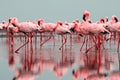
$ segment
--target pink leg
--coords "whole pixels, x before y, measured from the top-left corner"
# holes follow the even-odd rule
[[[32,41],[29,41],[29,37],[32,38],[32,34],[30,34],[26,36],[28,36],[28,41],[26,42],[15,51],[15,53],[19,53],[17,52],[23,47],[30,42]],[[30,40],[31,40],[31,39],[30,38]]]
[[[40,44],[42,41],[42,33],[40,33]]]
[[[63,34],[62,37],[62,44],[60,48],[58,49],[61,50],[67,41],[67,40]],[[63,41],[64,39],[64,43]]]
[[[85,35],[84,40],[80,49],[81,52],[82,50],[82,49],[85,43],[86,37]]]
[[[51,39],[52,35],[51,33],[50,37],[40,44],[40,46],[44,45],[45,43]]]
[[[100,69],[101,63],[101,50],[100,52],[101,44],[101,40],[100,42],[101,39],[99,35],[98,38],[98,74]]]

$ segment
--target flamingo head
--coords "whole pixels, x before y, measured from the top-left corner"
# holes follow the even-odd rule
[[[14,17],[15,18],[9,18],[9,22],[7,26],[8,27],[11,23],[15,28],[17,23],[18,25],[18,19]]]
[[[63,22],[62,24],[62,21],[59,21],[56,23],[62,26]]]
[[[15,18],[9,18],[9,23],[14,23],[18,21],[17,18],[13,17]]]
[[[112,20],[114,20],[116,22],[118,22],[118,18],[114,15],[112,16]]]
[[[105,23],[104,19],[102,18],[100,18],[99,22],[100,20],[100,23]]]
[[[7,23],[8,22],[2,21],[4,22],[0,23],[0,29],[6,29]]]
[[[74,29],[77,28],[79,23],[78,24],[78,20],[77,22],[76,20],[71,23],[75,24],[73,26]]]
[[[85,21],[89,18],[90,14],[90,12],[86,10],[85,10],[83,14],[83,20]]]
[[[40,25],[40,24],[44,23],[44,20],[43,19],[39,19],[38,22],[39,27]]]
[[[106,15],[105,20],[107,23],[108,21],[108,17]]]

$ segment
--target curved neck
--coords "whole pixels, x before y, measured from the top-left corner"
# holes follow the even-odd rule
[[[11,24],[15,27],[19,27],[19,25],[18,21],[15,21],[15,22]]]

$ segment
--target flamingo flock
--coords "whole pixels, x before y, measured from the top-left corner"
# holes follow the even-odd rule
[[[113,15],[111,19],[112,20],[108,20],[108,17],[103,18],[99,18],[101,19],[95,22],[92,22],[90,19],[90,12],[86,10],[83,13],[83,21],[75,20],[72,22],[71,23],[67,22],[58,21],[55,23],[45,23],[44,19],[41,18],[36,21],[32,21],[19,22],[17,18],[16,17],[10,18],[9,17],[8,22],[4,22],[0,23],[0,29],[3,30],[5,30],[9,35],[9,33],[13,35],[15,33],[20,34],[18,33],[23,33],[28,37],[28,41],[27,41],[17,49],[15,51],[16,53],[24,46],[28,43],[29,43],[32,38],[33,34],[42,34],[40,35],[47,33],[45,34],[49,34],[49,38],[44,41],[41,41],[40,44],[41,47],[48,41],[53,37],[54,40],[54,34],[61,35],[62,39],[62,44],[59,49],[60,51],[66,43],[67,41],[66,34],[71,34],[69,35],[77,34],[79,36],[84,37],[84,41],[80,49],[81,52],[82,48],[83,47],[85,42],[87,42],[88,38],[88,35],[93,36],[92,38],[95,45],[100,44],[105,40],[107,41],[110,40],[113,35],[113,33],[118,33],[119,35],[120,29],[120,22],[119,22],[117,17]],[[95,41],[98,41],[98,36],[102,36],[99,41],[102,41],[98,43]],[[119,51],[119,43],[118,43],[118,47],[117,51]],[[119,38],[118,42],[120,41],[120,39]]]
[[[111,18],[111,20],[108,20],[108,17],[102,18],[95,22],[92,22],[90,19],[90,12],[86,10],[83,13],[83,21],[80,22],[79,20],[74,20],[71,22],[63,22],[59,20],[55,23],[47,23],[41,18],[35,21],[31,21],[19,22],[17,18],[13,17],[8,19],[8,22],[3,21],[5,22],[0,23],[0,30],[6,31],[7,36],[9,36],[10,40],[10,47],[9,64],[11,65],[15,64],[14,59],[14,52],[17,53],[21,50],[20,49],[24,47],[25,48],[25,52],[23,56],[22,54],[21,65],[21,69],[16,69],[16,76],[12,79],[15,80],[33,80],[40,74],[42,74],[45,69],[47,69],[53,71],[56,76],[60,78],[65,75],[68,71],[70,67],[74,65],[75,59],[69,61],[69,59],[67,62],[67,56],[64,55],[68,53],[61,54],[62,59],[63,60],[58,63],[51,59],[44,60],[44,54],[39,54],[43,56],[42,57],[38,56],[38,58],[34,56],[36,56],[36,55],[33,51],[32,44],[32,40],[33,36],[37,36],[38,33],[40,38],[40,45],[38,46],[42,47],[51,39],[53,38],[53,43],[55,39],[55,37],[53,36],[59,35],[62,37],[60,38],[62,43],[58,50],[61,50],[63,53],[64,46],[67,42],[68,38],[67,36],[70,36],[70,42],[71,40],[73,35],[83,40],[82,44],[79,50],[81,52],[84,51],[84,54],[86,59],[83,62],[83,63],[85,67],[77,69],[78,70],[73,69],[71,73],[73,75],[73,79],[77,80],[79,77],[85,80],[119,80],[120,75],[119,71],[110,73],[111,74],[104,73],[104,70],[107,70],[108,67],[110,67],[110,66],[106,67],[106,66],[102,64],[101,54],[102,50],[100,50],[105,48],[104,44],[111,40],[112,39],[116,41],[117,40],[118,40],[117,51],[119,56],[119,54],[120,34],[120,23],[118,20],[117,16],[113,15]],[[14,51],[14,34],[21,35],[19,34],[23,33],[26,39],[25,41],[20,41],[24,43],[20,46]],[[89,60],[93,58],[91,57],[90,59],[89,53],[91,49],[95,49],[95,59],[91,60]],[[49,35],[47,39],[44,39],[44,42],[42,39],[43,34],[45,34]],[[86,45],[85,50],[86,51],[83,50],[83,46]],[[30,43],[30,46],[26,45]],[[119,67],[120,65],[120,60],[119,62]],[[90,44],[91,42],[92,44],[92,45]],[[11,55],[12,52],[12,57]],[[28,49],[28,53],[27,51]]]

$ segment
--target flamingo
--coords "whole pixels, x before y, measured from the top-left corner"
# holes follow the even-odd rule
[[[104,26],[108,26],[106,25],[101,23],[97,24],[99,23],[90,23],[86,22],[82,22],[80,23],[74,23],[76,24],[74,28],[74,29],[77,33],[78,34],[82,36],[85,35],[85,37],[87,35],[93,35],[97,36],[103,34],[109,34],[107,40],[109,40],[111,35],[111,34],[107,29],[106,30]],[[81,52],[83,46],[85,42],[85,39],[86,37],[84,39],[84,41],[81,48],[80,49]]]
[[[46,32],[50,33],[50,37],[42,43],[39,45],[41,46],[49,40],[50,40],[53,35],[54,38],[53,34],[54,30],[56,24],[52,23],[45,23],[43,19],[40,19],[37,21],[39,26],[38,29],[38,31],[41,33],[45,33]]]
[[[91,21],[90,20],[89,18],[90,16],[90,12],[86,10],[85,10],[83,14],[83,20],[87,22]]]
[[[120,32],[120,22],[118,22],[118,20],[116,16],[112,16],[112,19],[106,24],[109,26],[105,26],[112,32]]]
[[[60,21],[58,21],[55,28],[55,33],[62,36],[62,42],[64,39],[64,43],[63,41],[62,44],[60,48],[59,49],[60,51],[66,42],[66,37],[64,35],[68,33],[71,34],[72,34],[70,30],[67,26],[68,25],[64,26],[66,25],[62,25],[64,24]]]
[[[29,36],[32,36],[32,33],[38,30],[38,29],[37,25],[31,22],[24,22],[18,23],[18,19],[16,18],[9,18],[9,22],[8,27],[11,23],[14,27],[17,27],[19,32],[21,32],[25,34],[27,34],[27,32]],[[28,41],[17,49],[15,52],[17,53],[21,48],[29,42],[29,38]]]
[[[103,18],[100,18],[98,22],[96,23],[100,24],[98,23],[103,23],[104,25],[105,21]]]
[[[112,19],[106,24],[109,26],[105,27],[112,32],[114,32],[114,39],[116,39],[116,31],[119,35],[118,44],[117,52],[119,52],[119,48],[120,36],[120,22],[119,22],[117,17],[116,16],[112,16]]]

